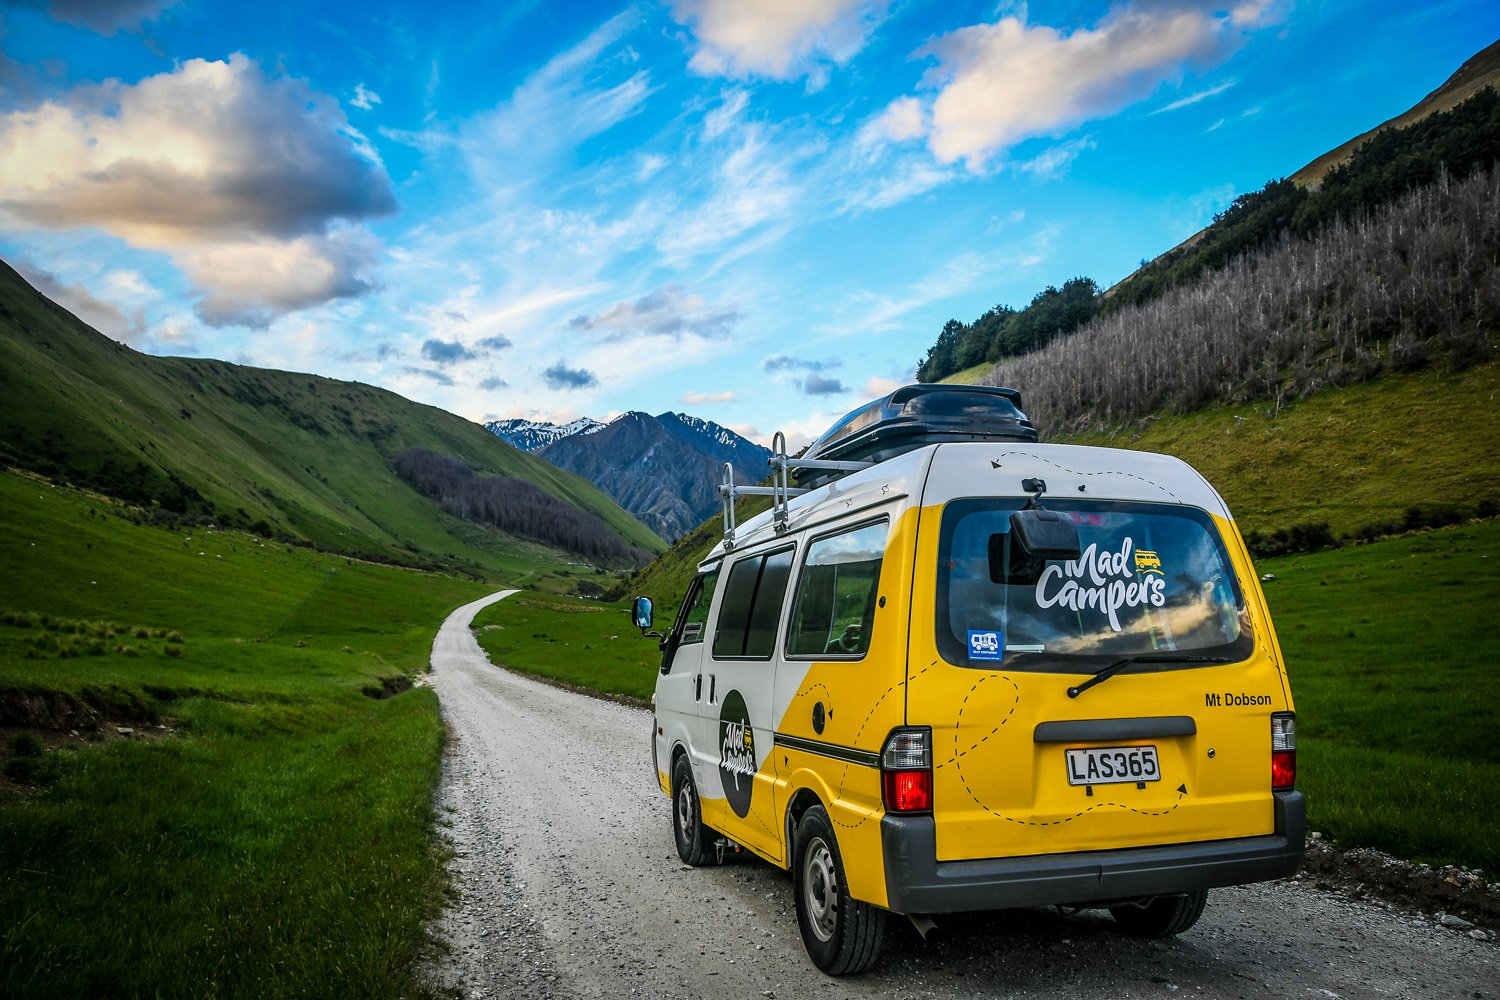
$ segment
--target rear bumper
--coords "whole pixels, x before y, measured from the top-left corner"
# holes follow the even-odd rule
[[[1305,848],[1305,800],[1299,791],[1274,794],[1275,828],[1271,835],[1161,846],[1026,857],[937,862],[934,824],[931,816],[884,816],[881,826],[889,910],[904,913],[939,913],[1063,904],[1100,903],[1265,881],[1290,875],[1301,865]]]

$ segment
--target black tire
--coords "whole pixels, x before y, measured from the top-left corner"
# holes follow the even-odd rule
[[[841,857],[832,826],[822,806],[813,806],[803,815],[796,828],[793,861],[793,882],[799,928],[808,954],[819,969],[832,976],[863,972],[875,964],[882,946],[886,925],[886,912],[876,907],[851,899],[848,892]]]
[[[672,824],[677,852],[684,863],[696,867],[716,864],[715,835],[702,821],[700,802],[687,756],[683,754],[675,760],[672,778]]]
[[[1158,897],[1145,905],[1124,905],[1111,908],[1111,913],[1122,930],[1137,937],[1156,938],[1175,936],[1191,928],[1201,916],[1206,903],[1207,891],[1202,890],[1179,895]]]

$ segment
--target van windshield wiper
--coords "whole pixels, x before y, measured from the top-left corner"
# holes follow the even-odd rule
[[[1149,653],[1129,656],[1112,663],[1096,672],[1093,676],[1079,685],[1068,687],[1067,694],[1070,699],[1076,698],[1084,691],[1107,680],[1128,666],[1147,663],[1227,663],[1231,661],[1226,657],[1179,653]]]

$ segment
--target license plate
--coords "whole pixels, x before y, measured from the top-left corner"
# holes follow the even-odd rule
[[[1086,748],[1065,750],[1069,785],[1084,785],[1157,781],[1161,778],[1156,746],[1149,745],[1108,748]]]

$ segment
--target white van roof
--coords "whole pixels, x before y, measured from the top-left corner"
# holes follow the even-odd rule
[[[739,552],[859,511],[896,502],[902,509],[914,505],[933,506],[966,497],[1026,497],[1022,479],[1042,479],[1046,484],[1045,497],[1082,497],[1091,499],[1184,504],[1230,520],[1232,516],[1222,498],[1196,470],[1176,457],[1146,452],[1084,446],[1006,442],[951,442],[921,447],[836,480],[788,501],[788,530],[776,532],[771,511],[762,512],[737,527],[732,550]],[[703,561],[703,567],[720,561],[729,551],[722,540]]]

